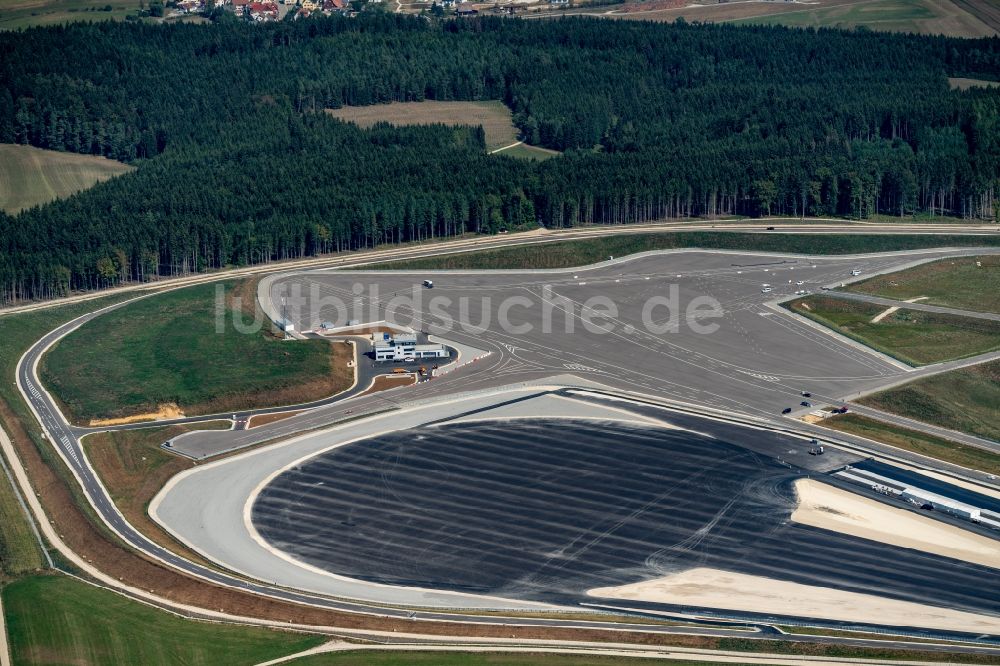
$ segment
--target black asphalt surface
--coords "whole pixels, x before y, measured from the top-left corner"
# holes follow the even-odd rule
[[[443,589],[559,603],[594,602],[584,592],[590,588],[625,584],[702,566],[976,612],[995,612],[1000,606],[1000,587],[993,569],[787,522],[795,503],[791,483],[807,472],[732,443],[682,430],[667,430],[606,423],[538,420],[447,425],[393,433],[333,450],[279,476],[256,500],[252,517],[261,535],[276,547],[331,573],[387,584]],[[756,448],[783,452],[796,444],[775,433],[743,431],[743,437],[756,439]],[[713,435],[711,422],[702,421],[699,429]]]

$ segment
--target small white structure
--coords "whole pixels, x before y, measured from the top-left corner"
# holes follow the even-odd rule
[[[908,487],[901,493],[901,498],[921,507],[929,506],[935,510],[972,521],[979,521],[981,510],[977,507],[942,496],[919,488]]]
[[[285,332],[293,332],[295,329],[294,324],[289,320],[285,318],[280,318],[275,322],[280,329]]]
[[[372,335],[374,355],[376,361],[409,361],[426,358],[443,358],[448,356],[447,348],[440,344],[417,344],[417,335],[405,333],[392,336],[386,333],[377,333]]]

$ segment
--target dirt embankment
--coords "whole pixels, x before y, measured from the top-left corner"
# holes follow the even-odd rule
[[[158,411],[148,413],[132,415],[127,417],[91,420],[88,425],[92,427],[108,426],[169,419],[185,417],[185,415],[178,405],[174,403],[167,403],[159,405]]]
[[[397,374],[392,375],[383,375],[375,377],[370,388],[369,388],[360,395],[366,395],[402,386],[407,386],[416,383],[416,376],[413,374]]]
[[[250,429],[276,422],[295,416],[302,412],[298,411],[292,411],[288,412],[284,412],[254,416],[250,419],[248,426]]]

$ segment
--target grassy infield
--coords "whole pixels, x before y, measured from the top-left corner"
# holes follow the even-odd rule
[[[967,357],[1000,349],[1000,322],[904,309],[899,310],[876,323],[871,320],[887,309],[879,305],[850,301],[827,296],[815,295],[797,299],[787,304],[789,309],[913,366],[918,366]]]
[[[212,413],[277,404],[289,404],[325,397],[349,386],[353,374],[346,366],[351,348],[317,339],[287,345],[260,332],[242,334],[232,325],[232,317],[244,315],[227,307],[222,332],[216,332],[216,283],[171,292],[131,304],[90,321],[58,343],[44,358],[41,370],[42,379],[60,399],[71,417],[80,422],[156,411],[159,404],[175,403],[187,414]],[[233,283],[224,283],[228,293],[234,289]]]
[[[93,663],[250,663],[308,648],[322,639],[255,628],[220,626],[183,620],[64,577],[39,575],[19,578],[2,589],[15,663],[61,663],[83,659]],[[785,251],[852,252],[865,240],[825,237],[810,239],[760,235],[754,238],[689,234],[617,238],[562,244],[445,258],[439,262],[453,268],[458,264],[481,266],[571,265],[654,247],[687,245],[759,247]],[[136,333],[151,357],[155,347],[160,358],[179,347],[189,348],[195,325],[160,327],[154,323],[156,314],[185,312],[185,322],[215,323],[204,315],[204,299],[215,293],[201,286],[154,298],[126,308],[142,308]],[[42,560],[5,480],[0,478],[0,551],[5,581],[10,581],[39,567]],[[16,362],[26,346],[59,323],[96,307],[95,302],[0,318],[0,334],[6,342],[0,349],[0,376],[12,377]],[[541,660],[534,656],[421,654],[417,655],[357,653],[312,658],[301,663],[346,664],[458,663],[467,664],[534,664]],[[126,338],[106,328],[123,325],[120,317],[100,318],[76,333],[81,346],[96,346],[100,352],[93,357],[65,354],[60,363],[99,363],[113,357]],[[217,388],[246,374],[251,356],[238,354],[224,343],[230,364],[209,364],[207,373],[218,381]],[[147,472],[155,476],[161,460],[137,462],[133,452],[116,441],[103,442],[139,484]],[[287,363],[308,373],[320,357],[305,353],[304,361],[298,355],[282,356],[274,366],[265,361],[266,372],[252,381],[266,380]],[[955,244],[955,239],[892,239],[872,237],[873,249]],[[185,374],[172,366],[149,362],[142,387],[162,387],[163,375],[175,376],[183,386]],[[8,382],[0,382],[0,395],[22,419],[27,417],[26,409]],[[546,654],[545,663],[626,663],[620,659],[581,661],[577,658],[554,659]],[[729,648],[779,650],[783,644],[743,643]],[[118,372],[134,371],[136,362],[145,363],[143,355],[132,356]],[[192,399],[210,399],[204,388],[192,387]],[[80,396],[67,399],[97,409],[103,408]],[[206,364],[190,355],[185,362]],[[133,400],[133,404],[147,404],[148,398]],[[294,346],[274,344],[283,350]]]

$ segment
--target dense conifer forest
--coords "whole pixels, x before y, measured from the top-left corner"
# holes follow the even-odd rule
[[[992,220],[1000,199],[1000,89],[949,90],[947,76],[996,79],[1000,74],[1000,39],[968,40],[880,33],[566,19],[533,22],[494,18],[434,21],[385,14],[252,25],[223,20],[211,25],[76,24],[0,34],[0,141],[100,155],[139,165],[138,170],[70,198],[12,216],[0,214],[0,301],[46,297],[133,280],[403,241],[529,225],[621,224],[670,217],[768,214],[863,217],[924,212]],[[425,99],[505,101],[526,141],[565,153],[543,163],[486,155],[481,130],[440,127],[359,129],[324,116],[323,108]]]

